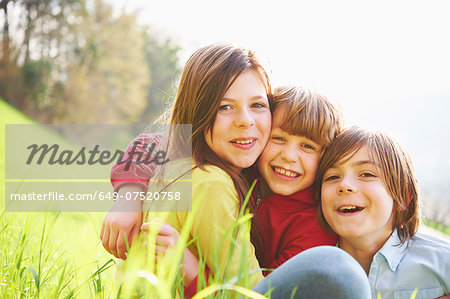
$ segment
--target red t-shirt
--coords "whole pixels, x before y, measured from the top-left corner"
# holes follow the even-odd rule
[[[259,245],[256,241],[255,249],[261,267],[273,269],[278,267],[290,258],[303,251],[312,247],[324,245],[335,245],[337,241],[337,235],[326,232],[318,222],[316,215],[317,207],[314,201],[314,189],[312,186],[289,196],[274,194],[264,199],[262,199],[256,209],[255,220],[262,238]],[[271,272],[265,271],[265,276]]]

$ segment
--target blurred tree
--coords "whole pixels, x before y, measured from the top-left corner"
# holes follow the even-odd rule
[[[0,67],[0,95],[35,119],[42,122],[93,123],[133,123],[146,122],[162,108],[161,101],[166,100],[173,89],[172,84],[179,77],[178,59],[177,55],[179,48],[167,39],[161,42],[137,24],[136,13],[127,13],[115,10],[103,0],[0,0],[0,7],[6,17],[10,10],[16,10],[15,26],[11,34],[11,28],[8,29],[8,18],[5,18],[2,34],[2,49],[8,49],[8,53],[3,50]]]
[[[92,9],[88,10],[86,15],[82,18],[77,31],[75,51],[69,67],[67,69],[66,89],[65,96],[66,103],[62,109],[62,118],[71,122],[78,122],[81,118],[84,122],[99,123],[115,123],[138,122],[138,116],[144,108],[146,95],[146,87],[149,83],[149,73],[145,63],[144,48],[144,35],[142,31],[137,25],[135,16],[122,13],[117,17],[113,17],[113,11],[111,7],[100,0],[96,0]],[[80,111],[80,107],[87,108]],[[70,111],[69,115],[65,112]]]
[[[170,39],[162,40],[159,39],[159,34],[152,32],[148,29],[146,34],[145,51],[147,64],[150,71],[151,83],[148,88],[148,91],[146,105],[140,116],[140,121],[143,123],[148,123],[164,109],[167,104],[173,100],[176,93],[178,80],[181,74],[181,70],[178,64],[178,52],[180,51],[180,47],[174,44]]]
[[[10,0],[1,0],[0,3],[0,10],[2,10],[4,15],[4,20],[2,36],[2,44],[3,42],[2,51],[2,55],[0,59],[0,63],[3,63],[9,61],[9,49],[10,51],[9,44],[9,32],[8,11],[8,3],[12,1]]]

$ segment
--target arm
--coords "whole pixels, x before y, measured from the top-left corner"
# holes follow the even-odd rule
[[[184,262],[183,266],[181,270],[184,278],[184,286],[185,284],[184,295],[185,297],[190,298],[194,296],[197,292],[197,283],[199,263],[198,259],[195,256],[187,247],[184,253]],[[172,227],[169,223],[163,223],[160,228],[160,230],[156,238],[156,258],[163,256],[168,248],[173,248],[178,240],[179,236],[179,232]],[[141,229],[142,231],[147,232],[151,229],[151,221],[146,223],[142,224]],[[209,273],[207,266],[204,272],[205,277],[205,281],[208,281]]]
[[[250,242],[249,230],[240,228],[234,241],[230,228],[234,226],[238,220],[239,204],[234,186],[230,178],[226,175],[225,179],[222,178],[214,179],[217,173],[212,172],[204,172],[209,178],[204,180],[196,178],[194,172],[193,201],[193,209],[196,213],[191,233],[191,236],[197,239],[195,243],[199,248],[211,273],[220,280],[227,280],[237,275],[243,271],[259,269],[260,267],[256,259],[253,246]],[[251,282],[253,285],[263,278],[260,271],[251,276]],[[249,269],[240,269],[241,260],[245,260]],[[199,184],[198,181],[204,181]],[[233,249],[232,253],[229,249]]]
[[[126,245],[131,246],[133,240],[139,233],[142,220],[141,204],[140,200],[125,200],[127,191],[136,194],[133,192],[142,192],[142,186],[131,184],[121,186],[118,192],[120,200],[116,201],[110,211],[108,212],[103,221],[100,234],[100,238],[103,246],[108,252],[118,258],[126,260],[126,255],[127,249]]]
[[[160,227],[160,229],[156,238],[156,258],[163,256],[169,248],[174,248],[179,238],[179,232],[168,223],[163,223]],[[184,280],[184,283],[187,287],[198,275],[198,271],[199,261],[195,256],[190,250],[186,248],[184,256],[184,264],[182,268]],[[151,229],[152,222],[147,222],[142,224],[141,230],[147,232]],[[156,225],[159,226],[160,224]]]
[[[143,153],[143,157],[147,150],[154,144],[153,156],[165,143],[163,136],[156,134],[151,135],[141,134],[130,143],[125,151],[121,160],[125,161],[129,160],[129,163],[117,163],[112,167],[111,174],[111,182],[118,195],[117,199],[112,208],[105,217],[101,229],[100,238],[105,249],[117,258],[126,259],[127,245],[130,247],[134,238],[139,232],[142,221],[142,212],[141,201],[126,200],[126,196],[127,192],[146,192],[149,179],[153,176],[155,168],[155,163],[145,164],[136,164],[137,155],[132,155],[129,153],[136,152]]]

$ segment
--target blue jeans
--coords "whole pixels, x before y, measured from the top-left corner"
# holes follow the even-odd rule
[[[326,246],[320,246],[303,251],[290,259],[275,270],[252,289],[258,293],[270,295],[271,299],[286,298],[331,298],[335,299],[344,298],[351,298],[360,299],[371,298],[371,294],[369,282],[366,273],[356,260],[344,251],[336,247]],[[291,295],[295,289],[295,295]]]

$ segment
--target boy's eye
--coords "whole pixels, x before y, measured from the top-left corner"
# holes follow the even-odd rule
[[[325,177],[324,182],[327,182],[339,179],[339,176],[335,175],[331,175],[327,177]]]
[[[229,105],[221,105],[220,107],[219,105],[219,110],[226,111],[231,109],[231,106]]]
[[[304,144],[303,147],[308,149],[315,150],[315,147],[309,144]]]
[[[363,177],[377,177],[373,174],[368,172],[365,172],[360,175]]]
[[[281,141],[281,142],[286,140],[282,137],[278,136],[274,136],[270,139],[277,141]]]

